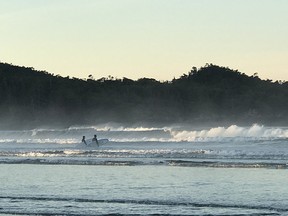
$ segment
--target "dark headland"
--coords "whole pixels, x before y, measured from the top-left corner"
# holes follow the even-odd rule
[[[154,79],[144,78],[133,80],[126,78],[118,79],[111,77],[96,80],[91,76],[85,80],[54,75],[44,71],[37,71],[29,67],[21,67],[5,63],[0,63],[0,129],[14,129],[44,127],[67,127],[73,125],[91,125],[112,122],[124,124],[158,124],[162,125],[179,124],[222,126],[234,124],[241,125],[250,125],[254,123],[269,125],[287,126],[288,120],[288,82],[284,82],[268,80],[261,80],[257,75],[249,76],[236,70],[211,64],[206,65],[198,69],[194,67],[190,72],[170,81],[158,81]]]

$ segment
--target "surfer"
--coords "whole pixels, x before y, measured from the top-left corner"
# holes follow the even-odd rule
[[[99,147],[99,143],[97,137],[97,135],[93,135],[95,136],[92,138],[93,139],[91,140],[96,142],[98,147]]]
[[[87,144],[85,138],[85,136],[83,136],[82,141],[86,146]]]

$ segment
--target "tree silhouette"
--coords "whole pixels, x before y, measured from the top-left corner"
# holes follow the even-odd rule
[[[159,123],[163,124],[180,123],[198,125],[219,124],[247,124],[256,123],[285,125],[288,119],[288,83],[282,81],[262,80],[256,75],[248,76],[236,70],[211,64],[207,64],[199,69],[192,67],[191,71],[172,81],[161,82],[151,78],[142,78],[135,81],[129,78],[117,79],[111,76],[95,80],[92,74],[85,80],[50,74],[45,71],[37,71],[32,68],[15,66],[10,64],[0,63],[0,127],[4,129],[25,127],[27,128],[43,126],[68,126],[74,124],[95,124],[107,122],[136,123]]]

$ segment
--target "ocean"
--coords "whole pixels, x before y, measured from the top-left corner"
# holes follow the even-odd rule
[[[186,126],[148,127],[126,127],[112,124],[97,126],[77,126],[64,129],[43,129],[11,131],[0,131],[0,215],[80,215],[184,215],[216,215],[220,216],[229,215],[253,216],[268,215],[288,215],[288,189],[287,185],[288,175],[288,128],[282,127],[267,127],[255,124],[248,127],[242,127],[235,125],[224,127],[199,128]],[[81,143],[82,135],[92,139],[95,133],[99,139],[109,139],[109,143],[99,146],[87,146]]]

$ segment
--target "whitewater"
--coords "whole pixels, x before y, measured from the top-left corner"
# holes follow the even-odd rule
[[[46,128],[30,130],[6,131],[0,131],[0,215],[220,215],[288,215],[288,188],[286,184],[288,176],[288,127],[269,127],[257,124],[246,127],[234,125],[226,127],[193,127],[176,125],[163,127],[127,127],[111,124],[94,126],[74,126],[66,129]],[[109,142],[99,147],[95,146],[85,146],[81,141],[82,137],[92,138],[95,133],[99,139],[109,139]]]

